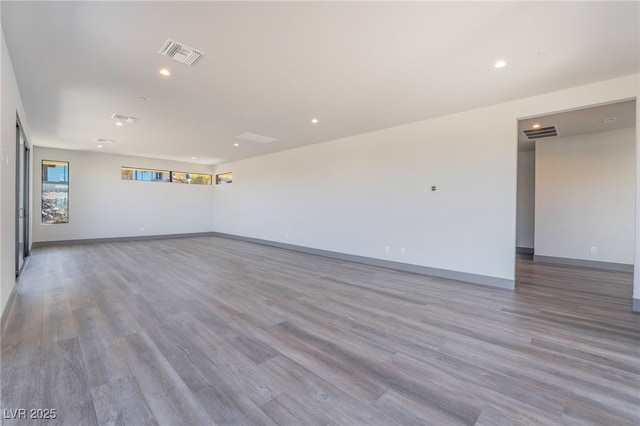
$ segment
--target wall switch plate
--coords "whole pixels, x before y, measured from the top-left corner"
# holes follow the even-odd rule
[[[388,253],[390,252],[390,248],[389,246],[385,246],[385,252]]]
[[[592,254],[596,254],[598,250],[597,247],[598,246],[592,246],[591,245],[590,250]]]
[[[406,253],[406,252],[405,248],[401,248],[400,253],[401,251],[401,255],[405,255]]]

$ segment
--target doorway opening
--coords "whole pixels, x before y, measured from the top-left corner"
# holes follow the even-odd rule
[[[583,278],[574,280],[574,290],[585,291],[600,296],[609,294],[606,286],[619,283],[628,300],[631,296],[635,247],[636,99],[612,103],[518,120],[518,167],[516,271],[518,285],[544,285],[531,275],[538,269],[541,274],[544,268],[561,273],[584,273]],[[605,280],[599,283],[591,282],[589,276],[594,271]],[[554,280],[546,280],[545,287],[554,286]],[[563,281],[561,285],[571,285]]]

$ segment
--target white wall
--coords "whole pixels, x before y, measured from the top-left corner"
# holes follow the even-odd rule
[[[220,167],[220,171],[233,170],[234,183],[220,187],[215,196],[215,231],[241,235],[350,254],[509,279],[513,265],[515,217],[515,198],[504,200],[503,193],[515,194],[516,147],[511,137],[516,133],[516,122],[495,120],[495,108],[486,108],[476,112],[473,122],[460,126],[466,114],[454,115],[242,161]],[[479,250],[477,241],[485,241],[488,249]],[[511,223],[511,227],[500,226],[502,220]],[[430,190],[432,185],[438,186],[436,192]]]
[[[535,235],[536,255],[628,264],[634,264],[635,241],[635,127],[617,130],[538,141],[536,149],[536,211]],[[597,247],[597,253],[591,253],[591,246]]]
[[[513,280],[515,267],[516,209],[517,119],[636,97],[638,92],[638,76],[634,75],[502,104],[232,163],[218,166],[218,171],[234,171],[234,183],[219,188],[214,195],[214,231],[436,268]],[[439,187],[436,192],[429,191],[432,185]],[[385,245],[391,248],[390,254],[385,252]],[[406,249],[405,256],[400,253],[401,247]]]
[[[24,111],[11,61],[2,31],[0,26],[1,49],[0,54],[0,142],[0,197],[1,201],[0,210],[0,304],[3,311],[15,283],[15,230],[16,212],[15,195],[16,173],[16,114],[20,117],[21,123],[28,140],[30,140],[29,126]]]
[[[517,196],[517,217],[516,246],[524,248],[534,248],[535,200],[535,150],[518,152]]]
[[[212,218],[211,214],[213,187],[206,185],[193,185],[121,180],[121,166],[125,166],[202,173],[211,173],[210,168],[200,165],[145,158],[34,147],[33,222],[33,241],[37,242],[85,239],[207,232],[212,231]],[[69,223],[42,225],[41,220],[41,160],[69,161]]]

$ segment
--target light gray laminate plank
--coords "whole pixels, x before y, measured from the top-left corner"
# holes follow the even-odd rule
[[[0,379],[0,407],[7,410],[38,408],[38,394],[41,390],[40,383],[40,366],[42,350],[42,343],[43,294],[45,288],[42,284],[42,280],[38,279],[36,271],[31,271],[34,287],[17,289],[16,299],[12,317],[8,321],[5,333],[1,338]],[[20,424],[14,421],[7,420],[6,424]]]
[[[97,425],[97,421],[80,345],[77,338],[72,338],[49,345],[42,353],[41,359],[37,405],[29,408],[56,409],[57,413],[56,423],[67,425],[81,424],[86,425]]]
[[[270,399],[271,391],[262,384],[256,384],[247,377],[238,376],[237,368],[229,368],[228,360],[222,364],[212,361],[208,345],[191,336],[184,338],[185,334],[180,329],[175,327],[173,320],[171,325],[166,324],[161,327],[149,327],[147,331],[156,345],[187,386],[193,393],[215,423],[226,424],[271,424],[271,420],[260,409],[251,398],[261,401]],[[239,366],[244,365],[240,361]]]
[[[78,332],[78,340],[82,349],[90,386],[95,387],[130,375],[130,371],[126,361],[119,347],[115,342],[115,338],[111,335],[110,330],[98,306],[78,309],[73,312],[74,318]]]
[[[160,424],[172,425],[181,424],[204,425],[213,423],[211,419],[197,399],[164,357],[158,350],[148,336],[143,332],[119,338],[118,342],[125,356],[141,392],[155,417]]]
[[[95,274],[89,272],[85,277],[65,277],[63,281],[66,288],[70,304],[72,311],[77,309],[97,306],[97,301],[99,294],[95,287]]]
[[[29,345],[36,345],[40,343],[42,338],[44,291],[43,286],[38,288],[19,288],[16,297],[15,306],[13,311],[13,315],[8,321],[5,333],[2,337],[2,346],[13,346],[18,343],[25,342]]]
[[[101,426],[120,426],[131,425],[148,426],[158,425],[158,422],[151,412],[146,401],[141,393],[135,380],[131,377],[124,377],[90,389],[94,403],[98,424]]]
[[[330,367],[359,383],[366,382],[373,392],[380,392],[376,400],[387,390],[392,389],[409,394],[427,404],[432,404],[456,417],[463,422],[474,422],[480,412],[480,405],[461,396],[450,390],[441,389],[438,393],[435,388],[427,383],[417,380],[415,374],[411,375],[404,374],[386,363],[378,362],[370,358],[355,353],[346,348],[338,348],[334,346],[328,346],[327,342],[312,335],[290,323],[283,323],[278,326],[297,339],[316,349],[318,358],[323,358]],[[349,366],[347,371],[344,366]]]
[[[464,344],[450,342],[441,348],[441,352],[483,369],[499,372],[526,383],[548,393],[565,396],[574,394],[596,399],[608,399],[624,401],[636,401],[638,397],[637,390],[640,385],[640,377],[626,372],[620,372],[612,377],[608,378],[595,372],[578,367],[563,359],[555,360],[551,357],[540,359],[535,351],[527,352],[506,351],[481,342],[475,342]]]
[[[63,285],[59,285],[48,287],[43,293],[44,302],[42,336],[42,340],[45,345],[67,339],[77,337],[77,334],[66,289]]]
[[[291,412],[298,409],[289,407],[306,407],[319,413],[323,413],[323,416],[338,424],[377,425],[391,425],[396,423],[395,419],[389,416],[385,410],[380,410],[356,399],[327,382],[287,357],[281,355],[263,363],[259,368],[268,372],[272,380],[282,382],[282,387],[287,389],[286,393],[277,397],[279,405],[286,408]]]
[[[2,358],[0,380],[0,408],[10,410],[33,408],[37,408],[38,401],[40,366],[41,347],[38,343],[31,345],[26,342],[22,342],[12,346],[2,346]],[[5,424],[17,424],[19,423],[6,421]]]
[[[545,339],[535,338],[531,340],[531,345],[544,350],[561,354],[566,358],[577,359],[583,362],[592,363],[596,365],[608,368],[612,370],[620,370],[626,372],[632,373],[640,376],[640,366],[633,358],[629,357],[625,359],[611,359],[613,357],[603,356],[592,350],[576,349],[574,345],[564,344],[560,344],[549,342]]]
[[[142,327],[136,320],[134,315],[130,312],[125,303],[120,300],[102,298],[98,301],[98,305],[111,335],[115,337],[121,337],[143,331]]]
[[[376,404],[377,408],[381,410],[388,416],[394,419],[395,423],[402,425],[413,425],[456,426],[462,424],[459,418],[437,407],[426,405],[411,399],[393,390],[389,390],[379,398]]]
[[[484,408],[488,405],[496,408],[518,420],[526,423],[541,424],[554,423],[553,419],[561,418],[563,405],[562,396],[551,393],[542,392],[524,382],[510,381],[504,376],[453,360],[445,363],[439,361],[444,358],[433,354],[427,354],[420,360],[398,353],[389,363],[394,367],[430,388],[440,387],[437,398],[444,398],[444,401],[435,403],[437,407],[452,414],[457,413],[455,407],[462,401],[462,406],[467,405],[475,408],[476,421]],[[396,389],[410,399],[416,400],[415,396],[401,389]],[[438,358],[438,363],[432,360]]]
[[[640,424],[640,414],[638,409],[639,405],[622,404],[618,403],[614,406],[594,400],[570,397],[565,400],[564,412],[563,418],[568,420],[575,424],[592,424],[630,426]]]
[[[486,406],[488,407],[484,407],[478,419],[475,424],[475,426],[526,426],[530,424],[513,418],[505,414],[499,410],[490,406]]]
[[[271,421],[250,398],[260,401],[271,398],[269,388],[254,382],[249,377],[239,376],[235,368],[229,368],[229,360],[235,360],[237,356],[228,356],[223,360],[212,361],[208,343],[203,343],[198,333],[192,334],[178,327],[183,321],[196,321],[190,314],[182,314],[168,316],[149,304],[140,296],[129,299],[125,302],[158,349],[206,410],[214,422],[224,424],[269,424]],[[243,386],[250,391],[243,391]],[[185,308],[192,307],[188,304]]]
[[[316,425],[337,426],[339,425],[327,417],[325,413],[309,406],[300,406],[297,401],[289,397],[289,392],[283,394],[263,405],[262,409],[277,425]]]
[[[283,329],[276,327],[272,330],[263,329],[242,316],[237,316],[236,320],[238,324],[250,331],[256,338],[271,346],[283,354],[326,380],[330,383],[360,400],[370,402],[374,401],[383,394],[386,389],[382,384],[377,383],[364,375],[353,376],[351,368],[353,364],[345,364],[325,354],[320,350],[302,341]]]
[[[211,363],[219,372],[223,374],[225,383],[233,383],[258,406],[272,399],[283,391],[268,379],[257,367],[254,363],[229,343],[226,342],[198,321],[194,320],[189,314],[183,314],[175,317],[175,324],[180,333],[190,336],[190,340],[208,357]]]
[[[240,330],[236,329],[232,330],[227,321],[216,313],[217,309],[217,305],[208,304],[200,300],[190,301],[189,314],[211,330],[215,330],[217,335],[232,345],[246,357],[252,360],[255,364],[259,364],[279,354],[279,352],[255,339],[251,338]]]

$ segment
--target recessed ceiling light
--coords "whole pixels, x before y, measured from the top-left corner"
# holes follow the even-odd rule
[[[123,123],[121,122],[116,122],[115,125],[118,126],[123,126]]]
[[[502,60],[498,60],[494,65],[495,68],[502,68],[506,66],[506,61]]]
[[[608,117],[603,120],[604,123],[611,123],[616,121],[616,117]]]
[[[234,146],[237,147],[241,144],[238,143],[234,143]]]
[[[171,74],[171,72],[167,69],[162,69],[159,71],[161,75],[166,76],[170,76]]]
[[[192,156],[191,159],[194,160],[197,158],[194,156]]]
[[[538,123],[534,124],[532,126],[533,129],[537,129],[541,127],[542,126]]]
[[[317,118],[313,118],[311,121],[312,124],[318,124],[318,120]]]
[[[96,146],[99,148],[103,148],[103,145],[99,144]]]

